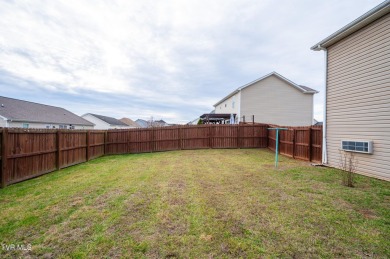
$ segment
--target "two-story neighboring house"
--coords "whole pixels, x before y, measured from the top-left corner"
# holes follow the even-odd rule
[[[297,84],[275,72],[272,72],[252,82],[240,87],[219,101],[214,105],[216,114],[237,114],[236,120],[243,121],[251,121],[254,119],[255,122],[281,125],[296,126],[305,126],[313,124],[313,95],[319,91]]]
[[[30,128],[45,129],[94,129],[94,124],[63,108],[21,100],[0,96],[0,127]]]
[[[341,154],[348,154],[354,156],[356,172],[362,174],[390,181],[390,1],[385,1],[315,45],[310,49],[325,52],[326,69],[326,77],[325,108],[323,127],[324,132],[323,149],[323,163],[333,167],[341,167]]]

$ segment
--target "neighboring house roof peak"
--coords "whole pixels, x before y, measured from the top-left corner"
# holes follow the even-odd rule
[[[139,127],[141,126],[132,120],[132,119],[124,117],[125,118],[120,119],[120,121],[121,121],[129,126],[135,127]]]
[[[215,104],[214,103],[214,107],[223,102],[237,93],[246,88],[271,76],[275,76],[280,79],[286,82],[294,87],[298,90],[305,94],[313,94],[318,93],[318,91],[314,89],[304,86],[299,85],[284,77],[278,73],[274,71],[270,73],[253,81],[238,88],[222,99]]]
[[[119,120],[112,117],[101,115],[90,113],[88,113],[82,116],[86,116],[85,115],[89,114],[107,123],[111,125],[124,126],[128,126],[127,124]]]

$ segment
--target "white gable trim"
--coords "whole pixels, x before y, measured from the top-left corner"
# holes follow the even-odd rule
[[[215,107],[226,100],[242,90],[250,86],[271,76],[275,76],[282,80],[286,82],[297,89],[298,90],[305,94],[314,94],[319,92],[317,91],[308,91],[303,88],[290,80],[286,78],[274,71],[262,77],[251,82],[240,87],[236,90],[231,93],[216,103],[214,106]]]

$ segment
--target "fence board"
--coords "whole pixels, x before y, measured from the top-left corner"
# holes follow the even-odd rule
[[[152,152],[153,150],[153,145],[152,141],[153,135],[153,131],[152,127],[147,129],[130,129],[129,132],[129,143],[128,141],[129,149],[129,153],[139,153]]]
[[[87,131],[62,131],[60,140],[60,168],[62,168],[80,163],[87,161],[87,157],[86,153],[87,149]]]
[[[269,127],[279,127],[288,128],[288,130],[281,130],[279,133],[279,150],[280,154],[288,156],[294,158],[303,160],[316,162],[320,163],[322,160],[322,126],[294,127],[271,125]],[[276,131],[268,131],[268,148],[275,151],[276,145]]]
[[[194,126],[182,127],[181,129],[182,149],[200,149],[211,148],[210,137],[210,132],[211,126],[200,125],[198,126]]]
[[[20,179],[26,179],[33,177],[52,171],[56,170],[56,133],[52,131],[48,131],[44,130],[35,132],[29,132],[18,129],[9,129],[4,142],[6,143],[4,152],[3,152],[6,164],[6,168],[3,172],[6,177],[5,184],[8,184],[20,181]]]
[[[88,144],[89,148],[88,153],[89,151],[89,159],[94,159],[96,158],[104,155],[105,134],[105,131],[89,131],[89,142]]]
[[[1,187],[3,188],[5,187],[7,183],[6,180],[6,176],[5,172],[6,168],[6,162],[7,160],[5,156],[6,152],[5,151],[6,144],[5,146],[4,140],[6,137],[7,129],[3,129],[3,130],[1,133],[0,143],[0,147],[1,155],[0,153],[1,161],[0,169],[1,177]]]

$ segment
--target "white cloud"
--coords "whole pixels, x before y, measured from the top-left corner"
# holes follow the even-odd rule
[[[155,1],[107,1],[103,0],[89,1],[72,0],[54,1],[4,1],[0,2],[0,73],[21,82],[18,86],[21,93],[26,89],[40,91],[39,89],[50,90],[53,95],[95,93],[96,100],[103,94],[125,96],[130,100],[140,100],[137,106],[130,106],[133,111],[113,107],[109,111],[96,105],[95,109],[113,113],[117,110],[138,116],[156,115],[178,121],[190,120],[195,116],[210,110],[215,102],[239,86],[275,70],[298,84],[303,84],[321,91],[315,98],[315,118],[322,114],[323,68],[322,55],[309,50],[310,46],[371,8],[380,1],[355,0],[343,1],[332,0],[323,2],[301,1],[241,1],[225,0],[211,1],[199,0],[183,1],[179,0]]]

